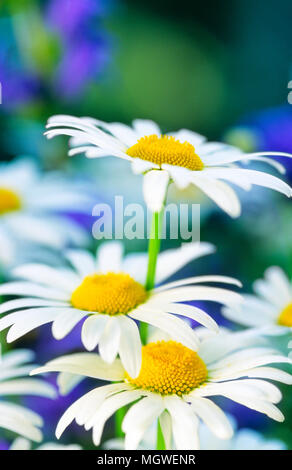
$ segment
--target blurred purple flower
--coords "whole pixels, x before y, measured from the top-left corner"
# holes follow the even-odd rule
[[[0,441],[0,451],[3,450],[8,450],[9,448],[9,443],[7,441],[1,440]]]
[[[106,49],[105,41],[101,38],[90,39],[84,37],[68,43],[64,51],[62,59],[56,71],[55,82],[55,89],[62,92],[63,96],[69,97],[78,94],[89,80],[99,75],[106,63],[108,56]]]
[[[271,108],[250,115],[240,122],[239,126],[254,134],[257,145],[256,151],[275,151],[292,153],[292,106],[287,104],[279,107]],[[292,173],[292,160],[284,157],[277,157],[277,160],[284,164],[287,169],[288,175],[291,179]]]
[[[40,20],[39,29],[42,33],[40,47],[44,45],[43,38],[48,47],[47,49],[52,56],[48,62],[50,66],[45,75],[37,57],[43,53],[40,49],[36,55],[35,63],[28,66],[25,62],[18,47],[12,24],[13,17],[1,17],[1,29],[3,33],[3,40],[0,46],[0,78],[3,88],[3,106],[10,109],[29,104],[42,97],[51,95],[52,91],[60,97],[66,99],[76,97],[81,94],[90,82],[96,80],[104,68],[109,58],[109,47],[106,33],[100,23],[100,18],[108,12],[108,3],[104,0],[47,0]],[[21,15],[23,23],[29,22],[29,12],[22,10]],[[38,44],[37,40],[34,46],[37,52]],[[56,52],[55,40],[59,52],[56,56]],[[37,14],[34,19],[38,18]]]
[[[70,97],[79,93],[88,81],[97,77],[104,67],[108,58],[108,47],[101,28],[97,28],[97,24],[99,17],[103,15],[105,11],[105,4],[104,0],[50,0],[47,12],[47,23],[51,29],[59,34],[62,45],[62,57],[56,71],[55,84],[55,88],[61,92],[63,96]]]
[[[292,152],[292,105],[285,105],[283,106],[269,109],[253,114],[243,121],[243,125],[245,125],[257,134],[262,151],[268,150],[273,151]]]
[[[76,34],[77,30],[85,26],[88,20],[90,20],[96,16],[101,16],[105,10],[105,0],[51,0],[48,5],[47,16],[48,23],[51,27],[59,32],[62,36],[67,38]]]

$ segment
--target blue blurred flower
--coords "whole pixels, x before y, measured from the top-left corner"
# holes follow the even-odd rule
[[[3,88],[3,102],[4,108],[15,110],[16,107],[26,105],[54,94],[65,100],[74,97],[78,98],[90,82],[96,80],[104,68],[109,58],[109,47],[107,35],[101,25],[100,19],[108,12],[105,0],[47,0],[41,10],[41,2],[36,1],[31,3],[25,10],[20,8],[9,16],[0,18],[2,37],[0,52],[0,78]]]
[[[105,0],[50,0],[47,13],[47,22],[51,29],[58,34],[62,47],[62,58],[56,70],[55,84],[56,88],[67,96],[77,94],[90,79],[96,78],[103,68],[108,58],[108,49],[107,42],[104,36],[104,31],[96,27],[99,19],[105,12]]]
[[[245,150],[250,151],[271,151],[292,153],[292,106],[287,104],[277,107],[265,109],[248,115],[240,121],[238,125],[233,128],[227,133],[225,137],[228,143],[239,146]],[[291,178],[292,174],[292,160],[282,157],[278,157],[277,160],[284,163],[289,177]]]

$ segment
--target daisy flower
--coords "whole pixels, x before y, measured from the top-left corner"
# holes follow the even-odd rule
[[[82,450],[82,447],[76,444],[63,445],[58,443],[52,442],[47,442],[42,444],[34,449],[32,449],[32,445],[30,441],[24,438],[19,437],[14,440],[9,449],[10,450],[64,450]]]
[[[244,300],[240,305],[235,305],[231,308],[225,307],[221,310],[224,316],[234,322],[249,327],[256,327],[274,325],[275,334],[282,329],[286,328],[291,330],[292,326],[292,284],[284,272],[280,267],[274,266],[269,268],[265,272],[265,278],[255,281],[254,286],[254,291],[256,295],[244,295]]]
[[[258,160],[268,163],[284,174],[285,170],[282,165],[267,157],[262,153],[252,153],[246,154],[237,148],[226,144],[214,142],[207,142],[203,136],[188,130],[184,129],[168,134],[162,134],[157,124],[148,120],[135,120],[132,127],[119,123],[107,123],[99,120],[62,115],[58,115],[50,118],[47,125],[48,130],[45,135],[49,138],[59,135],[66,135],[71,137],[72,148],[68,154],[73,155],[84,152],[88,158],[98,158],[108,156],[114,156],[129,161],[132,167],[133,172],[137,174],[144,174],[143,187],[145,201],[150,209],[154,212],[160,212],[165,198],[168,185],[171,181],[180,189],[184,189],[190,185],[195,185],[232,217],[239,217],[241,208],[239,200],[235,192],[227,183],[232,183],[248,191],[254,185],[270,188],[291,197],[292,188],[280,179],[267,173],[239,167],[237,163]],[[279,155],[290,156],[292,155],[278,152],[269,152],[270,155]]]
[[[0,286],[0,295],[21,295],[27,298],[8,301],[0,306],[0,313],[17,310],[0,320],[0,331],[10,327],[7,337],[8,342],[14,341],[35,328],[47,323],[53,322],[52,329],[53,336],[57,339],[63,339],[81,319],[86,318],[82,327],[82,342],[87,350],[93,350],[98,344],[101,357],[110,364],[119,355],[125,368],[133,376],[138,376],[141,364],[141,345],[140,336],[136,321],[143,322],[159,328],[171,335],[175,339],[191,349],[196,350],[198,346],[198,338],[187,322],[175,316],[179,315],[194,320],[208,328],[216,330],[217,326],[213,319],[200,308],[179,303],[196,300],[209,300],[228,305],[241,301],[241,297],[238,293],[225,289],[202,285],[203,282],[221,282],[241,286],[235,279],[222,276],[203,276],[193,277],[165,284],[148,291],[144,288],[147,268],[147,254],[129,254],[123,258],[122,243],[112,241],[103,243],[98,250],[96,260],[90,253],[83,251],[71,251],[66,254],[74,269],[58,269],[43,265],[26,265],[15,268],[14,274],[24,280],[4,284]],[[159,254],[156,275],[157,282],[161,283],[188,262],[213,251],[214,247],[207,243],[183,244],[180,249],[169,250]]]
[[[84,188],[78,189],[55,173],[42,176],[34,162],[27,159],[18,159],[11,163],[1,163],[0,170],[0,259],[6,264],[12,263],[18,246],[22,250],[24,241],[57,249],[63,248],[67,244],[84,245],[88,240],[88,236],[85,230],[72,220],[64,216],[64,212],[71,213],[81,212],[91,214],[94,199],[84,192]]]
[[[244,347],[249,342],[247,333],[224,333],[216,335],[205,332],[197,353],[174,340],[162,340],[149,343],[142,347],[142,366],[138,377],[134,378],[127,373],[118,358],[109,366],[97,353],[79,353],[60,357],[35,370],[31,374],[58,372],[63,373],[63,381],[71,380],[71,373],[114,382],[108,385],[98,387],[81,397],[68,408],[57,425],[56,434],[58,439],[73,420],[88,430],[92,429],[94,445],[99,446],[106,421],[118,410],[135,402],[128,410],[122,422],[122,429],[125,434],[125,449],[136,449],[154,420],[159,419],[166,447],[171,448],[172,439],[177,450],[194,450],[200,447],[198,431],[199,420],[203,421],[219,439],[230,439],[233,433],[232,426],[220,407],[213,402],[211,397],[220,395],[266,415],[280,423],[285,417],[275,405],[281,400],[281,393],[277,387],[266,380],[267,378],[292,385],[292,375],[267,365],[274,363],[287,363],[292,364],[291,360],[266,347]]]
[[[36,380],[26,377],[33,368],[35,368],[35,364],[27,364],[32,360],[34,355],[31,351],[19,349],[5,354],[0,358],[0,427],[14,432],[31,440],[39,442],[42,440],[42,434],[39,428],[43,425],[43,420],[39,415],[23,406],[7,401],[1,400],[4,395],[15,396],[30,395],[51,398],[55,398],[55,390],[51,385],[41,380]]]

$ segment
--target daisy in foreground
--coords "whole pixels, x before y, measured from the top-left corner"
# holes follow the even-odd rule
[[[283,327],[291,330],[292,326],[292,283],[281,268],[275,266],[267,269],[265,273],[265,278],[255,281],[254,286],[255,295],[244,295],[244,302],[231,308],[225,306],[222,310],[223,315],[234,322],[238,323],[245,326],[258,327],[262,326],[277,325],[283,329]],[[275,334],[277,334],[277,328],[274,328]]]
[[[134,378],[127,373],[118,358],[110,366],[94,353],[81,353],[64,356],[51,361],[31,373],[61,372],[63,383],[72,380],[71,373],[109,381],[116,383],[95,388],[72,404],[60,419],[56,431],[58,439],[73,420],[88,430],[92,429],[94,445],[99,446],[106,421],[120,408],[135,402],[126,413],[122,425],[125,436],[125,449],[136,449],[154,420],[159,419],[166,448],[172,448],[172,439],[177,450],[194,450],[200,447],[198,432],[199,420],[203,421],[219,439],[230,439],[234,431],[224,412],[209,398],[220,395],[266,415],[280,423],[285,417],[275,405],[281,400],[281,393],[277,387],[265,379],[270,379],[292,385],[292,375],[273,367],[265,366],[274,363],[292,363],[290,359],[279,354],[275,351],[264,347],[244,348],[249,336],[245,333],[224,333],[216,335],[205,332],[197,353],[174,340],[162,340],[149,343],[142,348],[142,366],[138,377]]]
[[[35,368],[35,364],[28,364],[33,358],[32,352],[28,350],[16,350],[5,354],[0,359],[0,427],[12,431],[33,441],[41,442],[42,438],[42,434],[39,428],[43,425],[43,420],[38,414],[20,405],[6,401],[2,401],[2,397],[6,395],[11,396],[33,395],[50,398],[55,398],[55,389],[49,384],[42,380],[37,380],[29,378],[21,378],[27,376],[32,369]]]
[[[13,274],[25,280],[7,283],[0,286],[0,295],[21,295],[27,298],[8,301],[0,306],[0,313],[17,310],[0,320],[0,331],[11,327],[7,335],[7,342],[14,341],[35,328],[47,323],[53,322],[52,329],[53,336],[57,339],[62,339],[71,331],[78,322],[86,317],[81,334],[83,343],[87,350],[93,350],[98,344],[101,357],[111,364],[118,353],[126,370],[134,377],[138,376],[141,365],[141,344],[139,331],[136,321],[147,323],[168,333],[176,340],[195,351],[199,343],[197,336],[188,323],[175,316],[176,314],[194,320],[208,328],[216,330],[218,326],[209,315],[199,308],[177,302],[208,300],[228,305],[241,301],[239,294],[226,289],[202,285],[203,282],[221,282],[241,286],[236,280],[222,276],[197,276],[169,283],[149,291],[144,288],[147,268],[147,254],[131,254],[123,258],[122,244],[118,242],[102,243],[98,251],[96,260],[88,251],[70,251],[67,256],[74,269],[57,269],[43,265],[24,265],[15,269]],[[190,243],[173,250],[168,250],[158,256],[156,279],[159,284],[190,261],[203,255],[213,252],[214,247],[207,243]]]
[[[64,216],[65,212],[75,214],[79,212],[91,214],[91,210],[94,203],[92,197],[82,189],[70,184],[55,173],[42,176],[36,164],[31,159],[18,159],[11,163],[2,163],[0,168],[0,263],[7,265],[13,263],[16,256],[23,248],[23,242],[36,243],[43,246],[59,249],[69,244],[84,245],[87,240],[87,235],[81,226]]]
[[[237,162],[245,163],[252,160],[262,161],[271,165],[284,174],[285,168],[277,162],[262,155],[288,156],[292,155],[278,152],[252,153],[246,154],[235,147],[220,143],[206,142],[205,137],[191,131],[183,129],[179,131],[163,135],[155,122],[147,120],[135,120],[132,127],[119,123],[107,123],[99,120],[62,115],[58,115],[50,118],[47,125],[48,130],[45,135],[49,138],[59,135],[66,135],[72,137],[71,142],[72,148],[68,154],[73,155],[84,152],[88,158],[98,158],[108,156],[114,156],[131,162],[133,172],[137,174],[144,174],[144,198],[149,208],[154,212],[159,212],[162,208],[168,185],[171,181],[180,189],[184,189],[190,185],[195,185],[232,217],[240,216],[240,202],[234,190],[221,179],[247,190],[251,189],[252,185],[267,187],[291,197],[292,188],[280,179],[266,173],[244,168],[237,166]]]

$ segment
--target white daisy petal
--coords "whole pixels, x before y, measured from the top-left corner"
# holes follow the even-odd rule
[[[23,349],[18,349],[16,350],[7,352],[4,356],[0,357],[0,361],[1,371],[10,368],[21,365],[28,362],[33,360],[35,356],[35,355],[31,350]]]
[[[158,292],[164,291],[171,288],[194,284],[206,282],[213,282],[224,283],[234,285],[238,287],[242,287],[242,286],[241,282],[233,278],[228,277],[226,276],[215,275],[213,276],[199,276],[181,279],[181,280],[165,284],[155,289],[156,294]]]
[[[126,255],[123,262],[122,271],[128,273],[132,277],[138,282],[145,285],[147,272],[148,257],[147,253],[131,253]]]
[[[0,295],[19,295],[37,297],[43,297],[44,299],[48,299],[66,301],[68,300],[68,294],[56,289],[46,288],[39,285],[27,282],[8,282],[0,286]]]
[[[108,320],[104,328],[103,332],[99,341],[99,352],[103,360],[110,364],[113,362],[117,355],[119,349],[121,333],[120,324],[117,318],[113,318],[108,317]]]
[[[162,412],[164,408],[163,400],[158,396],[156,400],[152,397],[146,397],[141,400],[132,406],[126,414],[122,424],[122,429],[125,433],[125,450],[135,450],[138,448],[139,444],[147,430]]]
[[[198,242],[192,243],[183,244],[180,248],[167,250],[163,252],[158,255],[156,270],[156,282],[160,283],[178,271],[189,262],[198,258],[215,252],[215,246],[209,243]]]
[[[198,349],[199,342],[197,337],[194,331],[184,321],[179,319],[172,315],[166,313],[160,310],[138,308],[134,311],[129,314],[132,318],[150,324],[168,333],[172,338],[190,348],[195,351]]]
[[[192,178],[193,183],[197,186],[209,197],[223,210],[229,215],[234,218],[239,216],[241,212],[241,208],[239,200],[236,194],[232,188],[225,183],[221,181],[217,180],[213,178],[209,178],[203,175],[199,175],[195,174]]]
[[[117,318],[120,324],[121,337],[120,335],[119,354],[120,358],[125,369],[132,378],[136,378],[139,374],[141,367],[142,358],[141,351],[141,346],[142,348],[140,337],[139,330],[135,322],[126,316],[121,315]]]
[[[110,272],[120,272],[122,267],[123,247],[122,243],[118,241],[112,241],[110,242],[105,242],[101,244],[97,251],[97,267],[98,271],[105,273]]]
[[[188,305],[178,304],[170,304],[163,307],[167,312],[180,315],[191,319],[199,323],[207,328],[211,329],[217,332],[218,330],[218,326],[216,322],[212,319],[213,318],[201,309],[197,307]]]
[[[146,161],[139,158],[134,158],[131,165],[132,170],[134,174],[139,175],[151,170],[155,169],[159,170],[160,169],[159,165],[155,164],[151,162]]]
[[[138,138],[149,135],[161,135],[161,131],[159,127],[154,121],[150,120],[139,119],[135,119],[133,122],[133,127],[138,137]]]
[[[143,192],[145,201],[149,209],[153,212],[160,212],[163,206],[166,194],[168,184],[169,180],[169,176],[167,172],[163,170],[152,170],[144,175],[143,182]]]
[[[120,408],[127,405],[141,397],[141,392],[134,390],[126,391],[114,395],[106,399],[102,404],[98,410],[94,415],[91,421],[87,422],[85,426],[86,430],[93,428],[93,441],[96,446],[100,445],[100,441],[104,426],[107,420]]]
[[[199,450],[198,425],[198,420],[195,414],[190,406],[183,402],[179,397],[175,396],[170,397],[165,397],[164,400],[166,409],[168,410],[170,414],[172,419],[172,423],[173,435],[177,450]]]
[[[32,298],[20,298],[22,299],[18,299],[5,302],[4,303],[0,305],[0,314],[5,313],[12,310],[20,309],[28,307],[66,307],[69,305],[65,302],[62,302],[58,301],[42,299]]]
[[[52,328],[52,333],[55,339],[61,340],[62,339],[69,334],[72,330],[84,317],[88,315],[88,313],[83,311],[78,310],[73,308],[68,308],[56,317],[57,318],[53,321]]]
[[[167,450],[171,449],[172,433],[172,424],[171,417],[168,411],[164,410],[164,411],[159,417],[159,421],[165,444],[166,450]]]
[[[103,380],[115,381],[124,379],[125,374],[120,361],[116,359],[112,364],[109,364],[100,358],[97,354],[91,353],[77,353],[58,358],[48,362],[45,366],[34,369],[29,375],[32,375],[49,372],[66,372],[74,374],[82,375]]]
[[[233,430],[231,425],[225,414],[223,412],[217,405],[210,400],[205,398],[191,398],[191,404],[195,413],[202,419],[214,434],[218,437],[222,439],[227,439],[231,438],[233,434]],[[186,395],[186,401],[188,398]]]
[[[125,383],[117,383],[113,384],[107,385],[94,390],[94,394],[92,395],[89,393],[86,399],[86,402],[82,403],[82,407],[80,405],[75,417],[77,424],[91,427],[90,423],[94,421],[92,419],[95,415],[95,413],[98,413],[99,408],[103,403],[106,399],[114,395],[127,391],[132,390],[132,387]]]
[[[58,423],[56,430],[56,436],[58,440],[63,433],[66,428],[70,425],[72,421],[76,420],[79,425],[84,425],[92,416],[92,410],[100,406],[105,399],[112,394],[117,393],[123,390],[120,384],[109,384],[111,385],[102,386],[94,389],[87,393],[72,404],[66,411],[62,416]]]
[[[292,375],[284,371],[275,368],[269,367],[258,367],[256,368],[247,370],[245,375],[252,378],[253,377],[273,380],[278,381],[285,384],[292,385]]]
[[[16,438],[11,445],[9,449],[10,450],[31,450],[31,442],[28,440],[24,438]]]
[[[199,134],[189,130],[185,129],[182,129],[174,133],[171,134],[181,142],[183,142],[181,143],[187,142],[191,143],[195,148],[196,150],[196,147],[201,145],[206,141],[205,137]]]
[[[23,395],[25,394],[35,396],[42,396],[48,398],[55,398],[56,394],[55,389],[49,384],[41,380],[28,378],[30,379],[22,379],[8,380],[10,381],[0,383],[0,395]]]
[[[83,324],[81,336],[82,342],[88,351],[92,351],[97,345],[102,335],[104,329],[109,318],[105,315],[96,315],[92,315],[87,318]]]
[[[240,169],[227,168],[224,172],[226,176],[231,175],[238,176],[247,177],[250,183],[256,185],[261,186],[272,189],[281,193],[287,196],[287,197],[291,197],[292,193],[292,190],[288,184],[284,182],[280,179],[274,176],[267,173],[254,170],[240,168]]]
[[[31,424],[30,420],[26,419],[21,412],[21,410],[16,414],[9,409],[4,410],[2,406],[0,416],[0,427],[9,430],[25,437],[33,441],[40,442],[42,439],[42,434],[40,430],[35,426]],[[22,407],[22,411],[26,409]]]
[[[35,282],[39,284],[43,284],[49,287],[57,288],[65,291],[70,293],[77,287],[79,282],[79,278],[72,272],[53,268],[48,266],[37,264],[30,264],[17,267],[11,273],[16,277],[24,278],[29,281]]]
[[[59,373],[57,379],[57,384],[59,389],[59,393],[62,395],[66,395],[70,393],[83,379],[84,381],[84,377],[64,372]]]
[[[155,303],[160,302],[180,302],[198,300],[207,300],[212,301],[219,302],[225,305],[231,305],[239,303],[242,301],[242,296],[235,292],[220,288],[203,286],[194,286],[192,287],[182,287],[174,289],[170,289],[164,292],[164,291],[154,294],[153,299]]]
[[[274,289],[278,291],[278,295],[288,304],[292,299],[292,287],[287,277],[282,269],[276,266],[272,266],[266,270],[265,275],[270,284],[274,287]]]
[[[96,269],[94,257],[88,252],[80,250],[70,250],[65,253],[65,254],[69,261],[79,274],[81,278],[82,278],[90,274],[94,273]]]
[[[48,307],[49,308],[44,307],[39,309],[37,308],[33,309],[21,310],[10,314],[0,320],[0,331],[2,331],[8,327],[11,326],[11,327],[7,335],[7,342],[12,342],[19,338],[23,336],[27,333],[38,327],[51,322],[60,314],[60,309]],[[62,312],[65,309],[61,309]]]

